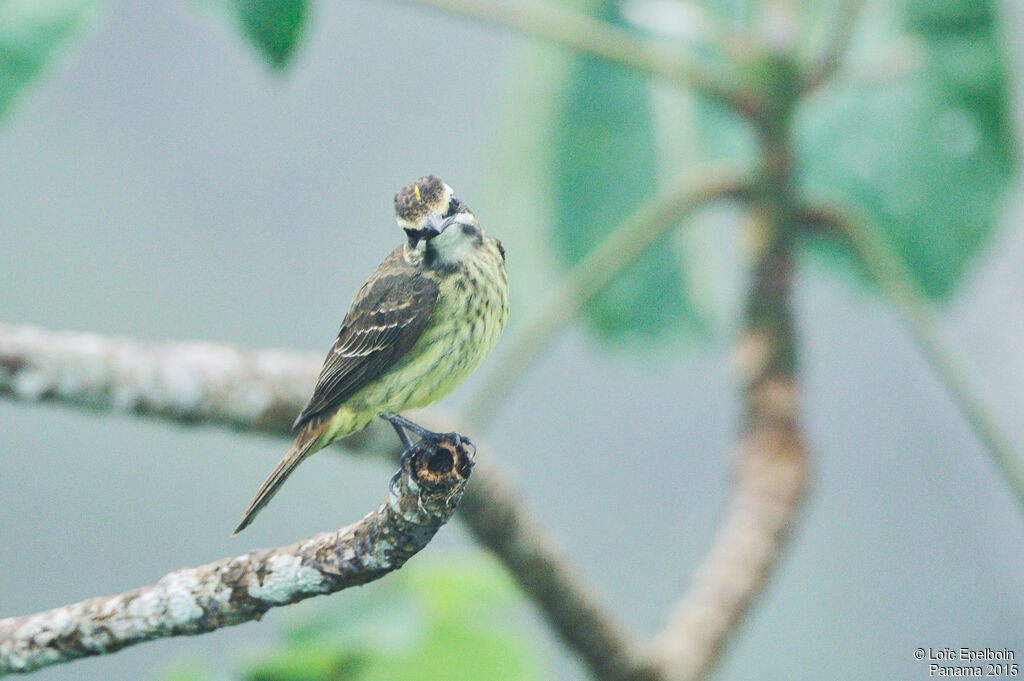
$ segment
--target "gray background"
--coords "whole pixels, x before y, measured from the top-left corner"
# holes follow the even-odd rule
[[[183,4],[147,1],[118,3],[108,20],[0,128],[0,320],[155,339],[207,338],[251,347],[280,346],[326,351],[353,291],[398,240],[389,208],[394,189],[429,170],[447,178],[486,221],[489,150],[493,148],[508,57],[521,42],[499,31],[397,3],[319,3],[295,65],[282,77],[271,77],[234,34]],[[1024,522],[980,444],[887,308],[809,271],[798,286],[808,436],[815,455],[815,488],[789,555],[731,650],[720,679],[924,679],[928,671],[911,657],[916,647],[1007,646],[1024,656]],[[308,462],[251,529],[237,540],[227,536],[252,493],[283,452],[285,442],[50,407],[0,404],[0,615],[21,614],[153,582],[169,570],[288,541],[353,520],[378,502],[389,473],[373,462],[326,455]],[[653,631],[706,548],[725,505],[736,410],[727,345],[701,349],[666,364],[607,353],[575,326],[535,365],[487,436],[515,471],[527,503],[548,521],[612,606],[641,631]],[[1003,230],[943,316],[947,336],[966,354],[1018,444],[1024,449],[1024,229],[1024,195],[1018,188],[1007,203]],[[192,655],[232,668],[240,651],[271,640],[283,614],[271,613],[263,621],[201,637],[160,642],[37,674],[38,679],[148,678],[170,660]],[[580,673],[554,644],[543,645],[553,677]],[[469,543],[454,525],[427,550],[439,556]],[[514,269],[518,239],[514,224],[488,225],[506,243]],[[1015,35],[1024,32],[1024,11],[1007,7]],[[531,619],[538,640],[548,641],[542,624]],[[530,303],[517,299],[513,319]]]

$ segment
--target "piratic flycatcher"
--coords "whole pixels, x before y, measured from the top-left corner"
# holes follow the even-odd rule
[[[394,203],[397,221],[409,238],[386,258],[357,293],[324,364],[312,395],[292,427],[298,433],[292,446],[255,495],[234,534],[246,528],[304,458],[365,427],[379,415],[425,406],[447,395],[471,373],[496,344],[508,318],[508,290],[504,249],[499,241],[486,235],[474,214],[453,193],[450,187],[432,174],[397,192]]]

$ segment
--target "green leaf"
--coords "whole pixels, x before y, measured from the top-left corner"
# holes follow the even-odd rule
[[[244,674],[245,681],[333,681],[337,679],[351,679],[362,678],[361,673],[368,663],[363,656],[318,642],[306,642],[301,644],[293,644],[266,656],[251,666]]]
[[[482,610],[498,607],[511,607],[520,593],[506,571],[491,557],[478,553],[470,553],[458,561],[430,559],[420,561],[411,569],[402,570],[401,579],[406,588],[417,595],[417,600],[427,608],[434,618],[465,617]]]
[[[345,650],[365,652],[386,657],[417,644],[427,624],[425,609],[417,597],[396,580],[388,579],[373,588],[363,589],[346,594],[343,608],[332,602],[314,604],[289,625],[287,635],[289,642],[300,645],[319,643]]]
[[[537,667],[531,648],[520,633],[508,626],[508,614],[517,603],[515,587],[493,559],[469,553],[454,560],[430,560],[419,557],[397,573],[357,591],[348,591],[313,608],[304,608],[302,614],[286,624],[288,631],[282,645],[252,655],[244,673],[245,681],[400,681],[471,680],[518,681],[537,678]]]
[[[13,101],[24,91],[25,87],[45,72],[47,66],[70,45],[73,39],[93,23],[106,3],[95,0],[3,0],[0,4],[0,118],[8,112]]]
[[[913,0],[867,16],[866,35],[887,37],[859,46],[864,59],[854,59],[849,72],[869,70],[880,72],[867,81],[850,76],[805,105],[798,115],[795,128],[801,182],[809,194],[836,197],[865,211],[879,225],[927,294],[937,299],[951,292],[995,227],[998,206],[1015,168],[1016,150],[1008,111],[1006,66],[999,42],[994,7],[988,0]],[[808,243],[827,258],[848,257],[842,245],[816,238]]]
[[[186,658],[177,661],[165,667],[162,672],[155,677],[159,681],[219,681],[220,678],[211,673],[200,661],[193,659]]]
[[[420,560],[399,572],[401,587],[415,598],[428,615],[423,637],[418,647],[407,648],[404,655],[378,656],[370,661],[360,679],[367,681],[434,681],[439,678],[448,681],[522,681],[538,679],[538,671],[531,647],[523,636],[508,626],[509,610],[515,605],[518,592],[507,574],[494,559],[479,553],[468,553],[455,560]]]
[[[450,681],[535,681],[539,676],[526,642],[520,637],[507,632],[497,632],[453,620],[443,620],[434,624],[422,647],[405,655],[388,658],[376,658],[364,670],[358,681]]]
[[[554,219],[554,242],[565,265],[573,266],[644,201],[655,195],[660,181],[659,154],[648,79],[616,66],[583,57],[570,58],[571,65],[563,96],[551,122]],[[587,306],[590,324],[607,338],[626,341],[656,339],[667,334],[680,336],[703,331],[702,319],[684,291],[682,265],[666,238],[654,246]],[[593,13],[621,26],[616,3],[606,0],[594,3]]]
[[[204,4],[228,16],[241,31],[247,42],[257,49],[260,54],[271,67],[277,69],[283,68],[294,54],[305,28],[309,11],[309,0],[204,0]]]
[[[306,0],[235,0],[234,4],[241,27],[245,36],[261,53],[272,67],[280,68],[285,65],[293,53],[304,28],[308,10],[308,6]]]
[[[668,180],[674,181],[688,168],[693,140],[693,104],[684,92],[622,68],[542,45],[528,45],[512,63],[499,140],[491,155],[490,181],[484,189],[488,230],[503,239],[507,247],[510,278],[516,285],[513,305],[544,296],[575,263]],[[676,350],[679,343],[703,338],[718,319],[718,301],[707,298],[704,277],[687,259],[697,243],[676,233],[661,241],[586,308],[586,320],[601,339],[617,344],[637,342],[640,347]],[[624,25],[613,2],[606,0],[566,0],[576,9]],[[513,309],[513,320],[522,316]]]

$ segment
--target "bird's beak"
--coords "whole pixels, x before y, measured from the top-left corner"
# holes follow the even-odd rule
[[[415,229],[405,228],[409,241],[411,247],[415,248],[420,241],[429,241],[441,233],[449,223],[449,221],[437,215],[431,214],[426,217],[427,224],[423,227],[419,229]]]
[[[423,239],[428,241],[441,233],[447,226],[449,221],[435,214],[431,214],[427,216],[427,226],[420,230]]]

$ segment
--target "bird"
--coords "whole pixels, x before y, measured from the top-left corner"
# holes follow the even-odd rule
[[[322,367],[312,394],[293,424],[294,443],[254,496],[233,535],[245,530],[301,462],[321,449],[367,427],[378,415],[388,419],[408,446],[401,425],[417,431],[415,425],[397,414],[403,410],[422,407],[441,399],[462,383],[494,348],[509,318],[509,299],[504,247],[500,241],[486,234],[475,215],[438,176],[430,174],[395,193],[394,206],[397,221],[407,239],[390,253],[357,292]]]

